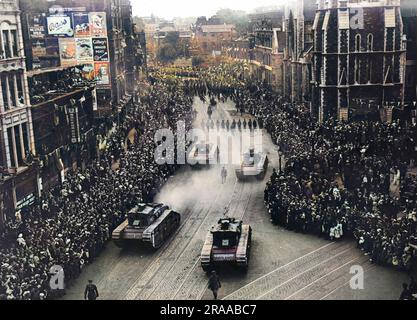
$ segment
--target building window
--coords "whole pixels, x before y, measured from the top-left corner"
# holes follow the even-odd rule
[[[355,50],[356,52],[360,52],[361,50],[361,37],[358,33],[355,38]]]
[[[11,104],[10,106],[8,96],[7,89],[7,77],[2,75],[1,78],[1,85],[3,100],[3,105],[6,111],[10,109],[11,108]]]
[[[25,165],[25,162],[26,156],[29,152],[29,134],[28,130],[27,123],[22,123],[24,124],[19,124],[14,126],[7,129],[7,138],[8,146],[7,150],[8,160],[8,166],[17,168]]]
[[[360,82],[360,60],[357,56],[355,59],[354,72],[354,80],[355,84],[359,84]]]
[[[15,84],[14,79],[12,73],[8,78],[9,89],[10,93],[11,103],[13,107],[15,107],[19,104],[17,104],[17,100],[15,88]]]
[[[9,31],[7,30],[3,30],[2,33],[3,55],[2,53],[3,59],[6,59],[11,58],[11,51],[10,42]]]
[[[373,42],[374,38],[372,34],[370,34],[368,35],[367,46],[367,50],[369,51],[373,51]]]
[[[372,60],[369,56],[368,58],[367,65],[367,79],[369,84],[372,83],[372,71],[373,65]]]
[[[18,102],[21,104],[19,105],[24,105],[25,103],[24,99],[23,78],[21,74],[17,74],[16,77],[16,81],[18,97]]]
[[[15,30],[11,30],[11,46],[13,57],[18,57],[19,55],[18,50],[18,46],[17,31]]]
[[[16,26],[11,26],[8,22],[3,22],[0,27],[1,31],[0,34],[1,39],[0,40],[1,43],[0,48],[0,53],[1,51],[0,58],[3,59],[8,59],[20,56],[19,55],[18,44],[18,35],[17,31]]]
[[[14,107],[19,107],[25,103],[24,99],[23,76],[19,73],[9,73],[1,75],[1,81],[0,83],[1,87],[2,101],[4,108],[6,111]]]

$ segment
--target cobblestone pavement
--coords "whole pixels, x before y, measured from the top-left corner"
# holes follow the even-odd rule
[[[238,272],[232,268],[225,268],[219,271],[222,283],[219,298],[231,300],[236,299],[398,299],[401,289],[401,283],[408,280],[404,273],[370,264],[368,258],[350,242],[339,242],[333,243],[313,236],[294,233],[272,225],[263,203],[263,193],[267,179],[260,181],[238,182],[235,177],[232,166],[228,166],[228,179],[225,184],[221,184],[220,167],[200,171],[184,168],[170,179],[159,195],[157,201],[166,203],[182,214],[182,225],[159,251],[148,250],[138,245],[122,250],[109,243],[104,253],[91,265],[86,267],[80,278],[67,289],[66,299],[82,299],[83,290],[88,279],[94,280],[98,287],[101,299],[211,299],[212,295],[207,288],[207,276],[201,269],[199,255],[207,233],[213,224],[224,214],[241,219],[252,225],[253,231],[252,257],[247,274]],[[350,290],[349,282],[352,276],[349,272],[351,267],[359,265],[364,269],[364,290]],[[278,167],[277,151],[269,136],[265,133],[263,147],[271,162],[268,177],[272,172],[272,167]],[[219,104],[213,118],[230,119],[234,109],[230,103]],[[195,124],[201,124],[204,106],[200,101],[196,101],[196,108],[200,112]]]

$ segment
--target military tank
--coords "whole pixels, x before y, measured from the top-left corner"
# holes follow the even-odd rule
[[[213,226],[207,237],[201,253],[201,266],[205,272],[211,272],[216,266],[223,265],[233,265],[245,271],[247,270],[250,257],[250,252],[252,236],[252,229],[250,225],[245,225],[241,220],[237,220],[234,218],[223,218],[219,220],[217,225]]]
[[[170,235],[171,235],[179,228],[181,218],[180,214],[172,210],[168,206],[161,204],[139,204],[127,213],[127,219],[113,231],[112,238],[117,246],[123,248],[130,242],[141,242],[155,249],[160,248]]]
[[[188,155],[188,162],[192,169],[197,169],[209,166],[213,164],[217,164],[219,160],[219,150],[218,146],[212,143],[198,142],[192,148]]]
[[[268,167],[269,163],[269,159],[265,153],[255,153],[255,149],[251,149],[247,152],[242,155],[242,161],[240,167],[235,170],[236,175],[239,180],[243,180],[251,177],[255,177],[259,180],[263,180],[266,174]]]

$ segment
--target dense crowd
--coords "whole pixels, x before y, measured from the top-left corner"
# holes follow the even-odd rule
[[[31,104],[35,105],[49,100],[57,95],[73,91],[75,87],[76,88],[88,86],[90,83],[82,74],[78,68],[74,67],[58,73],[55,79],[50,79],[47,81],[37,79],[37,75],[33,76],[30,80],[30,94]],[[39,75],[39,77],[43,77],[46,75]]]
[[[252,90],[248,88],[245,104],[251,113],[262,119],[265,126],[271,134],[287,161],[284,172],[274,172],[265,192],[265,202],[270,211],[273,222],[296,231],[313,233],[334,240],[340,239],[346,233],[354,236],[360,248],[370,257],[371,261],[410,270],[414,259],[414,247],[417,243],[417,214],[415,194],[405,191],[415,187],[415,179],[408,177],[408,166],[415,155],[416,127],[407,127],[400,123],[386,124],[375,122],[362,122],[348,123],[330,120],[322,124],[312,121],[303,107],[284,102],[280,98],[260,89]],[[401,186],[399,193],[392,189],[393,183]]]
[[[29,300],[50,299],[63,292],[51,290],[49,283],[51,266],[61,266],[64,271],[66,284],[77,277],[85,265],[89,263],[98,255],[109,238],[113,229],[125,219],[126,212],[136,204],[143,201],[151,201],[158,189],[177,168],[173,165],[157,165],[154,159],[154,132],[161,127],[170,128],[175,131],[177,121],[183,120],[189,128],[192,122],[191,99],[180,90],[161,81],[150,88],[147,93],[142,95],[138,106],[130,109],[123,124],[114,127],[107,138],[108,143],[106,152],[92,166],[68,175],[65,182],[50,192],[46,192],[38,203],[23,210],[16,216],[16,220],[7,226],[7,235],[0,243],[0,299],[18,299]],[[131,143],[126,137],[132,128],[136,129],[135,141]]]
[[[107,150],[92,166],[68,175],[62,185],[44,194],[38,203],[21,211],[7,229],[7,239],[2,239],[0,246],[0,299],[50,299],[54,294],[49,285],[51,266],[58,265],[64,268],[66,282],[76,278],[84,266],[89,263],[99,254],[113,230],[125,217],[126,211],[139,202],[152,200],[158,189],[176,169],[176,165],[157,165],[154,159],[154,132],[162,127],[175,131],[178,120],[184,120],[189,128],[195,115],[192,111],[192,98],[196,96],[214,106],[216,100],[234,100],[237,113],[250,113],[256,117],[256,121],[246,122],[247,126],[264,128],[268,130],[286,161],[284,170],[275,170],[265,190],[265,203],[269,210],[273,222],[294,231],[315,234],[335,241],[347,235],[354,236],[358,246],[373,262],[410,270],[415,262],[415,251],[417,247],[417,178],[409,174],[410,161],[415,157],[416,128],[397,122],[386,124],[374,122],[341,122],[331,119],[321,124],[311,119],[308,109],[301,105],[295,105],[287,102],[264,86],[253,81],[245,83],[242,79],[243,67],[238,65],[221,65],[215,68],[172,71],[166,73],[155,69],[150,75],[150,86],[142,96],[137,107],[129,109],[125,121],[112,129],[107,137]],[[243,122],[215,122],[210,119],[203,126],[235,129],[244,126]],[[132,128],[136,129],[134,143],[125,140]]]
[[[417,127],[394,120],[391,124],[371,121],[353,122],[343,122],[331,119],[321,124],[312,118],[307,107],[286,102],[283,98],[275,94],[266,86],[253,80],[244,84],[241,80],[243,68],[238,66],[222,66],[203,72],[202,81],[190,81],[188,89],[203,98],[207,95],[222,99],[232,99],[235,103],[238,112],[246,112],[255,116],[259,125],[266,128],[279,148],[280,157],[286,158],[285,170],[274,172],[265,191],[265,202],[274,223],[299,232],[312,233],[335,241],[349,234],[356,239],[358,247],[370,256],[372,262],[410,270],[416,263],[415,251],[417,247],[417,178],[410,173],[416,155]],[[211,121],[210,128],[215,127]]]

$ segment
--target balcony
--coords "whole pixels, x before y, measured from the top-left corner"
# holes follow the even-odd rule
[[[42,104],[49,101],[54,100],[63,96],[67,96],[75,91],[89,87],[95,83],[94,81],[90,81],[85,79],[78,68],[74,67],[62,70],[59,68],[56,70],[47,70],[47,72],[34,72],[29,75],[29,88],[31,100],[31,104],[34,106]]]
[[[8,72],[15,71],[19,70],[24,69],[24,59],[20,57],[12,57],[14,58],[2,59],[0,61],[0,72]],[[1,2],[1,0],[0,0],[0,4]]]

